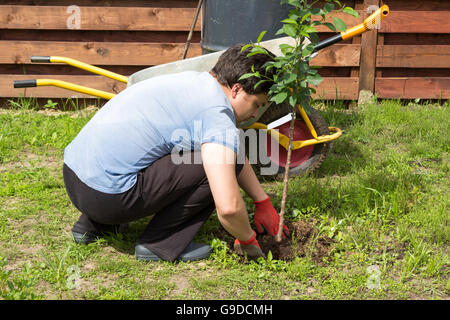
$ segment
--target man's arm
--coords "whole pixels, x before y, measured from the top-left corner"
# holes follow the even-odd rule
[[[248,215],[244,201],[240,192],[235,170],[236,153],[231,149],[222,145],[214,143],[203,143],[201,150],[203,164],[214,200],[219,220],[225,229],[236,238],[242,241],[246,241],[252,238],[254,234],[249,222]]]
[[[247,157],[246,157],[244,165],[237,179],[240,186],[254,201],[261,201],[267,198],[268,196],[262,187]]]

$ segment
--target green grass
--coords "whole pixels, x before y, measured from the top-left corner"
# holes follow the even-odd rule
[[[205,224],[197,238],[213,245],[213,255],[207,260],[189,263],[145,263],[137,261],[134,256],[135,240],[146,225],[146,219],[131,223],[129,232],[123,235],[113,235],[88,245],[76,245],[71,238],[71,228],[79,215],[66,194],[62,177],[63,150],[93,115],[95,110],[55,112],[50,102],[44,110],[38,111],[33,101],[25,99],[12,103],[12,110],[0,110],[0,298],[7,299],[448,299],[450,290],[449,273],[449,131],[450,125],[449,101],[442,105],[427,103],[405,105],[398,101],[384,101],[367,105],[358,111],[349,112],[337,103],[318,104],[327,122],[344,130],[320,169],[312,175],[290,179],[286,216],[291,220],[313,221],[320,235],[332,237],[334,242],[331,252],[320,263],[313,259],[310,253],[288,262],[271,259],[260,263],[244,262],[230,252],[224,238],[220,239],[216,236],[221,227],[215,215]],[[282,182],[265,181],[264,185],[278,209],[281,201]],[[254,210],[249,198],[245,198],[249,211]]]

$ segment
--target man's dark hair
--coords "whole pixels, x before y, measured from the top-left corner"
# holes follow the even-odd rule
[[[251,48],[248,48],[241,52],[243,44],[237,44],[226,50],[219,58],[216,64],[211,71],[216,77],[219,82],[223,85],[231,87],[236,83],[238,83],[242,85],[245,92],[249,94],[256,94],[263,93],[267,94],[273,83],[272,81],[265,82],[254,88],[255,84],[262,79],[253,76],[242,80],[238,80],[241,76],[247,73],[252,73],[252,66],[254,66],[254,70],[260,72],[260,74],[268,76],[271,80],[273,77],[273,72],[274,68],[272,68],[266,73],[265,68],[261,68],[267,61],[272,61],[274,59],[264,54],[257,54],[247,57],[250,52]],[[268,53],[274,56],[271,52]]]

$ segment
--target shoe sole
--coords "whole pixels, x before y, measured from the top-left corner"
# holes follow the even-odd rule
[[[181,254],[176,260],[186,262],[192,261],[196,261],[206,259],[210,256],[211,252],[211,246],[203,246],[192,251],[185,254]],[[136,259],[142,261],[159,261],[164,260],[146,248],[144,247],[140,247],[136,246]],[[139,253],[140,250],[144,250],[148,252],[145,253]],[[195,251],[195,253],[192,252]]]
[[[86,233],[84,233],[72,232],[73,238],[76,243],[81,244],[88,244],[94,242],[98,240],[98,237],[94,237],[89,235]]]

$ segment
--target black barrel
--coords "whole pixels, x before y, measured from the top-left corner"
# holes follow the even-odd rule
[[[267,32],[264,37],[263,41],[280,37],[284,35],[274,35],[282,26],[281,20],[288,18],[289,11],[292,7],[285,4],[281,5],[279,0],[204,0],[202,15],[202,37],[201,46],[204,54],[217,51],[224,50],[238,43],[246,43],[255,42],[262,31],[266,30]]]

